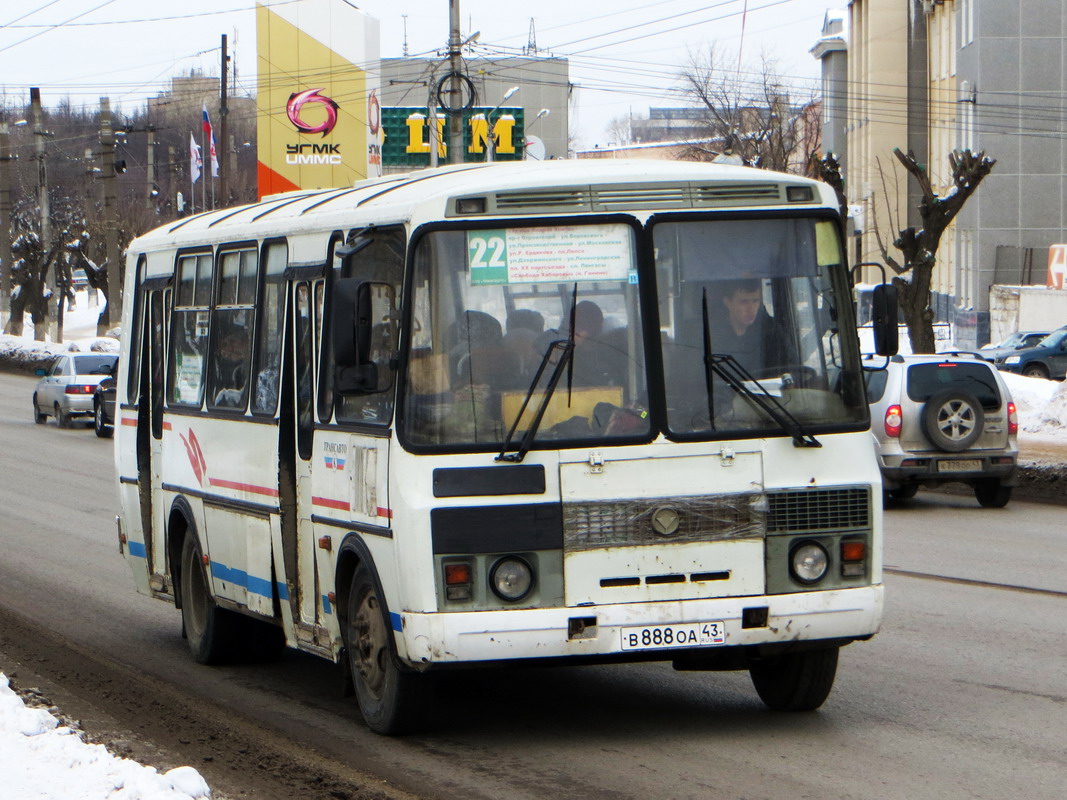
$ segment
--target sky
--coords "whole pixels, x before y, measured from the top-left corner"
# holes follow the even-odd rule
[[[464,37],[480,32],[471,54],[487,56],[522,52],[533,41],[540,53],[570,58],[571,83],[577,84],[577,107],[572,110],[572,127],[585,147],[607,143],[607,122],[630,113],[644,117],[649,105],[684,105],[672,91],[689,56],[712,43],[738,61],[743,73],[761,64],[764,54],[775,61],[784,83],[802,84],[809,95],[818,73],[818,64],[808,51],[818,40],[826,10],[846,8],[846,0],[619,0],[607,5],[576,3],[571,0],[540,0],[516,12],[517,3],[500,0],[453,0],[458,3]],[[221,35],[226,33],[237,70],[236,92],[252,93],[255,86],[255,0],[29,0],[0,4],[0,92],[8,103],[25,103],[30,85],[40,87],[45,104],[69,97],[73,105],[98,104],[100,96],[108,96],[113,107],[132,110],[167,84],[168,78],[195,69],[217,76]],[[380,21],[382,57],[400,57],[406,51],[413,56],[430,56],[443,50],[449,33],[449,0],[366,0],[352,3]],[[290,5],[308,0],[266,0],[267,5]]]

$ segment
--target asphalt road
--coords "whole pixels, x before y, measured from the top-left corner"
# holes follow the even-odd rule
[[[744,673],[677,673],[664,664],[452,673],[441,680],[434,725],[428,734],[400,739],[377,737],[364,728],[353,699],[341,699],[333,665],[295,653],[274,664],[205,668],[193,664],[180,637],[180,615],[166,604],[137,595],[116,543],[110,441],[96,439],[91,429],[33,425],[29,409],[33,379],[0,374],[0,670],[47,685],[64,710],[81,717],[90,731],[161,767],[190,762],[224,795],[257,797],[582,798],[995,798],[1060,799],[1067,782],[1067,537],[1060,506],[1015,501],[1004,510],[979,509],[971,496],[923,493],[887,515],[888,616],[878,637],[843,650],[835,692],[817,714],[780,715],[764,710]]]

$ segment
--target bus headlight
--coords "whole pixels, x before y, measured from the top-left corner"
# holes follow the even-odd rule
[[[793,549],[791,557],[791,570],[794,578],[802,583],[809,584],[815,583],[823,579],[827,573],[829,565],[829,557],[823,546],[816,542],[807,541],[800,544]]]
[[[508,556],[497,561],[491,569],[489,575],[489,581],[492,591],[501,599],[512,602],[518,601],[527,596],[533,586],[533,570],[525,560],[515,556]]]

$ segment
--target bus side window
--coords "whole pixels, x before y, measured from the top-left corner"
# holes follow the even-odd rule
[[[205,361],[210,323],[210,293],[212,266],[212,253],[181,256],[178,262],[174,318],[174,332],[168,380],[168,401],[171,405],[200,407],[203,400]]]
[[[223,252],[218,262],[220,272],[212,320],[214,331],[210,357],[208,406],[244,411],[247,402],[256,292],[257,252],[254,248]]]
[[[252,390],[252,413],[273,415],[277,407],[279,393],[282,347],[285,318],[285,292],[284,271],[287,264],[287,246],[285,242],[274,242],[265,246],[263,257],[263,284],[257,324],[257,345],[254,373],[256,377]]]
[[[373,297],[375,323],[371,336],[372,359],[378,366],[379,384],[383,390],[372,394],[350,395],[337,398],[337,420],[343,422],[377,424],[388,424],[392,418],[395,392],[395,359],[397,351],[398,312],[404,265],[406,238],[403,227],[376,229],[369,245],[345,260],[341,277],[362,279],[392,286],[392,292],[376,290]]]

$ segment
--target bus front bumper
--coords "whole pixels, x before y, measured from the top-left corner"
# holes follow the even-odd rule
[[[647,660],[657,654],[668,660],[675,653],[697,649],[835,640],[846,641],[869,636],[878,631],[883,613],[883,585],[759,597],[746,597],[540,609],[444,613],[401,613],[396,623],[401,658],[423,668],[436,664],[553,658]],[[720,622],[724,632],[723,642],[710,645],[662,644],[663,639],[691,633],[704,623]],[[760,608],[767,608],[766,623],[755,627],[743,627],[743,618],[761,620]]]

